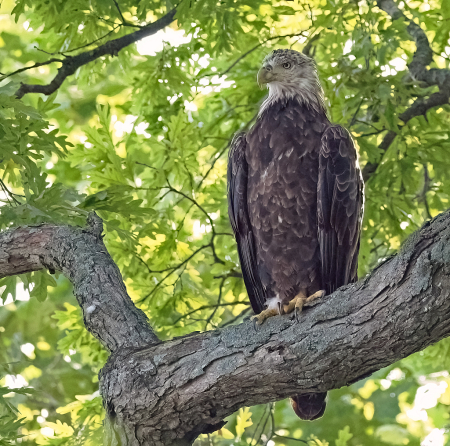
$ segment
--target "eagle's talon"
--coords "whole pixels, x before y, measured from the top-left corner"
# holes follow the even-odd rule
[[[294,312],[295,318],[298,323],[299,321],[299,315],[302,311],[305,304],[313,301],[317,299],[322,298],[325,294],[325,290],[320,290],[307,297],[302,293],[300,293],[291,300],[288,305],[284,305],[283,309],[285,313],[289,313]]]
[[[267,309],[265,310],[264,310],[260,313],[256,315],[252,316],[251,320],[252,320],[256,321],[254,325],[262,325],[263,322],[268,318],[279,314],[278,310],[274,309]]]
[[[257,329],[258,321],[256,316],[252,316],[250,319],[253,323],[253,328],[256,333],[257,331]]]

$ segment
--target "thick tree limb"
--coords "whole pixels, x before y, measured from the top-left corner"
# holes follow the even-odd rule
[[[406,242],[399,254],[376,268],[371,275],[357,283],[343,287],[310,308],[305,309],[297,323],[291,315],[273,317],[256,329],[250,321],[228,328],[187,336],[158,344],[144,318],[127,296],[118,271],[106,251],[100,237],[101,227],[98,220],[92,219],[89,230],[47,225],[14,229],[0,235],[0,277],[49,267],[61,270],[74,282],[74,288],[85,315],[86,327],[111,348],[112,354],[101,374],[101,392],[108,415],[108,445],[189,446],[201,432],[211,432],[224,424],[222,420],[240,407],[269,402],[304,392],[326,391],[352,383],[421,349],[450,335],[450,210],[423,226]],[[89,314],[92,304],[97,309]]]
[[[69,56],[62,60],[62,66],[58,69],[58,73],[50,83],[46,85],[26,84],[22,83],[20,88],[16,91],[16,97],[20,99],[27,93],[41,93],[49,95],[56,91],[62,84],[67,77],[75,73],[78,68],[103,56],[108,55],[115,56],[121,50],[127,46],[155,33],[169,25],[174,19],[176,12],[176,7],[164,16],[152,23],[133,32],[117,39],[111,40],[93,50],[82,53],[72,57]],[[60,59],[55,61],[61,62]]]
[[[411,62],[408,66],[410,74],[415,81],[423,82],[431,86],[436,84],[439,88],[439,92],[433,93],[427,100],[418,99],[404,112],[398,118],[406,124],[412,118],[425,114],[429,109],[444,105],[449,103],[450,95],[450,70],[446,69],[429,69],[428,66],[433,62],[433,52],[427,36],[424,30],[412,20],[407,17],[393,0],[377,0],[376,3],[379,8],[389,14],[392,20],[404,19],[408,24],[406,29],[411,39],[416,43],[416,51]],[[385,153],[397,135],[395,131],[390,130],[384,137],[378,148]],[[379,164],[377,163],[367,163],[363,169],[362,173],[365,183],[374,174]]]
[[[9,231],[0,234],[0,277],[45,269],[62,271],[73,283],[75,295],[82,309],[86,328],[112,352],[124,347],[141,347],[160,342],[149,326],[146,315],[134,306],[126,291],[120,272],[108,253],[102,239],[101,234],[103,228],[101,219],[91,213],[88,222],[89,226],[85,229],[66,226],[45,225],[24,227]]]

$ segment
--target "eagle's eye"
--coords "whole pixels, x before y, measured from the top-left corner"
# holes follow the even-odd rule
[[[291,68],[291,64],[290,62],[286,62],[282,64],[283,68],[287,69]]]

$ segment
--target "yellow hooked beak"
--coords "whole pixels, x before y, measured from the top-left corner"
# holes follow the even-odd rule
[[[273,70],[271,66],[270,65],[266,65],[261,68],[258,72],[257,77],[257,82],[260,87],[272,81],[274,77],[273,74]]]

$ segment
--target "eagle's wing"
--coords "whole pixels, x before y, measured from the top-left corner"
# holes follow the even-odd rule
[[[327,128],[322,137],[322,143],[319,160],[318,199],[318,230],[321,261],[322,283],[327,294],[331,293],[341,286],[357,280],[357,262],[359,247],[363,200],[363,184],[353,140],[347,130],[340,126],[334,125]]]
[[[248,212],[247,201],[248,166],[245,156],[245,152],[246,140],[244,132],[235,136],[231,144],[228,161],[227,181],[228,185],[228,211],[230,220],[236,239],[238,247],[238,252],[243,276],[252,307],[256,314],[264,310],[265,306],[264,290],[258,273],[258,269],[256,257],[256,249]]]

